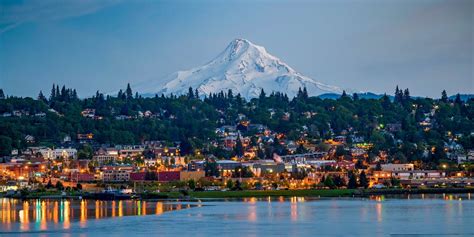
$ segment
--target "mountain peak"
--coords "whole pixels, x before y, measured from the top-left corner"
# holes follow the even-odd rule
[[[231,54],[238,54],[238,53],[246,50],[250,47],[254,45],[249,41],[245,39],[236,39],[231,42],[230,43],[228,47]]]
[[[263,88],[267,93],[274,92],[280,92],[288,94],[289,98],[295,96],[300,88],[306,87],[310,95],[317,95],[330,92],[335,93],[343,92],[340,88],[326,85],[304,76],[297,72],[278,58],[268,53],[264,47],[254,44],[246,39],[238,38],[231,41],[225,49],[225,50],[207,64],[189,70],[176,72],[169,77],[166,82],[158,92],[160,94],[186,94],[189,87],[196,89],[202,96],[231,89],[235,94],[239,93],[244,97],[248,99],[257,97]],[[157,91],[150,91],[150,84],[143,90],[154,94]]]
[[[243,56],[253,57],[269,57],[268,53],[267,52],[264,47],[260,46],[254,44],[248,40],[247,39],[237,38],[230,42],[226,49],[219,55],[218,55],[214,61],[221,59],[229,61],[231,61]]]

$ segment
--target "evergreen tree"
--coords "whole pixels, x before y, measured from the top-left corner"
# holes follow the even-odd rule
[[[195,183],[194,179],[191,179],[188,181],[188,185],[189,189],[194,190],[196,187],[196,181]]]
[[[403,97],[403,101],[407,102],[408,101],[410,100],[410,93],[408,88],[407,87],[404,91]]]
[[[78,97],[76,89],[73,89],[72,94],[72,99],[75,99],[73,100],[78,99]]]
[[[297,147],[296,152],[298,154],[302,154],[307,153],[307,149],[302,145],[304,144],[301,144]]]
[[[46,103],[47,103],[47,100],[45,96],[44,96],[42,91],[40,90],[38,97],[38,100],[42,101]]]
[[[0,135],[0,157],[3,156],[8,156],[10,155],[13,148],[12,146],[13,144],[12,140],[10,137],[2,135]]]
[[[377,171],[381,171],[382,169],[381,163],[379,161],[376,165],[375,170]]]
[[[333,179],[331,175],[329,175],[329,176],[325,178],[324,182],[323,182],[325,186],[331,188],[331,189],[335,188],[335,184]]]
[[[344,89],[341,96],[341,98],[346,98],[347,96],[346,92]]]
[[[233,183],[232,179],[230,179],[226,182],[226,186],[228,189],[232,189],[234,187],[234,183]]]
[[[187,94],[188,98],[189,99],[193,99],[194,97],[194,92],[192,87],[189,87],[188,90],[188,96]]]
[[[442,92],[441,101],[445,103],[449,102],[448,101],[448,98],[446,90],[443,90]]]
[[[384,96],[382,96],[381,100],[381,104],[384,109],[386,110],[390,108],[391,104],[391,103],[390,99],[387,94],[384,94]]]
[[[127,87],[125,93],[126,94],[126,98],[127,100],[131,100],[133,97],[133,93],[129,83],[128,82]]]
[[[305,100],[309,98],[308,92],[306,87],[304,87],[303,90],[303,99],[305,99]]]
[[[179,147],[180,148],[180,152],[182,155],[186,155],[194,153],[193,152],[193,146],[189,140],[190,139],[184,138],[182,139],[181,139]]]
[[[56,99],[60,99],[61,94],[59,89],[59,85],[56,85],[56,90],[55,95],[56,95],[55,99],[58,100]]]
[[[210,159],[207,159],[205,165],[204,164],[204,169],[206,176],[211,176],[218,177],[220,176],[218,166],[217,168],[217,164],[214,160]]]
[[[50,96],[50,100],[52,101],[56,99],[56,91],[55,84],[53,84]]]
[[[265,152],[259,147],[258,146],[257,153],[257,157],[260,159],[265,159]]]
[[[193,96],[197,99],[201,98],[199,97],[199,93],[197,87],[195,90],[195,95]]]
[[[3,89],[0,88],[0,99],[5,99],[5,95]]]
[[[353,93],[353,100],[355,101],[359,100],[359,95],[357,93]]]
[[[352,172],[349,173],[349,178],[348,187],[349,189],[353,189],[357,188],[357,180],[355,174]]]
[[[359,183],[361,187],[368,188],[369,184],[367,177],[365,173],[365,171],[362,171],[360,174],[359,179]]]
[[[67,97],[67,95],[65,85],[63,85],[63,87],[61,89],[61,93],[60,95],[61,101],[65,101]]]
[[[57,181],[55,187],[57,190],[61,191],[65,188],[64,187],[61,181]]]
[[[403,91],[399,89],[398,85],[397,84],[395,93],[395,97],[394,101],[397,103],[402,103],[403,101]]]
[[[455,104],[462,105],[463,104],[460,94],[458,94],[460,93],[456,94],[455,101],[454,100]]]
[[[54,187],[52,184],[52,183],[51,179],[50,179],[45,187],[46,189],[50,189]]]
[[[240,136],[238,136],[236,143],[236,145],[234,149],[236,154],[238,157],[242,157],[244,154],[244,149]]]
[[[266,98],[266,95],[263,88],[262,87],[259,97],[260,101],[261,100]]]

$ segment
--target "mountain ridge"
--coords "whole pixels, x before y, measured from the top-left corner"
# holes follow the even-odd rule
[[[231,89],[235,94],[240,93],[244,98],[249,99],[257,97],[263,88],[267,93],[278,92],[286,93],[290,98],[295,96],[300,88],[306,87],[310,96],[315,96],[325,93],[342,93],[342,89],[338,87],[325,84],[312,79],[301,74],[280,59],[268,53],[264,47],[255,44],[245,39],[235,39],[229,43],[225,49],[213,59],[204,65],[176,72],[167,77],[165,83],[159,88],[147,85],[137,89],[149,94],[155,93],[168,95],[172,93],[176,95],[186,94],[190,87],[197,90],[201,96]]]

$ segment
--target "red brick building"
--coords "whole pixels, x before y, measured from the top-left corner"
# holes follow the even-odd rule
[[[165,182],[175,181],[179,181],[180,179],[180,171],[161,171],[163,172],[158,172],[158,181]]]

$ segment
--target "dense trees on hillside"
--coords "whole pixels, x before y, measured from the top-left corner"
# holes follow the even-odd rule
[[[22,111],[22,116],[0,116],[0,156],[8,154],[13,148],[22,148],[27,145],[24,136],[29,135],[34,136],[38,144],[58,145],[65,136],[70,136],[74,141],[79,133],[93,133],[95,141],[100,144],[126,144],[139,143],[145,140],[161,140],[182,143],[184,153],[192,153],[194,149],[201,149],[226,157],[231,154],[207,145],[216,138],[215,129],[223,125],[237,125],[239,114],[244,115],[251,124],[262,124],[277,132],[285,134],[286,138],[296,140],[301,138],[318,140],[341,134],[356,135],[374,144],[371,154],[375,155],[381,150],[386,151],[398,159],[421,159],[423,151],[434,147],[429,159],[436,160],[443,158],[442,145],[449,140],[446,134],[460,135],[456,140],[467,149],[474,148],[473,130],[474,100],[463,102],[459,95],[451,101],[444,90],[440,99],[420,98],[412,98],[408,89],[402,90],[397,87],[393,101],[386,94],[379,99],[363,99],[356,95],[350,96],[345,93],[337,100],[309,97],[305,87],[301,89],[295,98],[290,98],[285,94],[277,92],[268,93],[262,89],[259,97],[248,101],[231,91],[199,96],[199,92],[190,87],[188,94],[180,96],[172,95],[168,96],[158,95],[148,98],[141,97],[138,93],[134,94],[129,84],[124,91],[120,90],[116,96],[106,95],[98,91],[91,98],[79,99],[76,90],[63,86],[53,85],[49,97],[40,92],[36,99],[7,96],[0,89],[0,115]],[[86,109],[95,109],[95,118],[84,117],[81,112]],[[401,128],[388,132],[386,125],[401,123]],[[241,155],[243,151],[239,145],[234,152]],[[138,116],[148,110],[153,116]],[[266,150],[258,150],[259,156],[265,156]],[[272,147],[273,150],[284,153],[279,147]],[[420,122],[427,122],[430,126],[421,126]],[[46,116],[34,116],[44,112]]]

